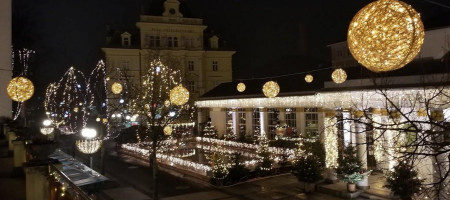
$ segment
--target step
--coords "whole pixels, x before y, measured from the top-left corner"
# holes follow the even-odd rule
[[[317,191],[322,193],[344,198],[353,199],[359,197],[360,194],[364,192],[361,190],[357,190],[356,192],[352,193],[347,192],[347,188],[346,183],[338,182],[340,183],[330,184],[322,184],[317,186]]]
[[[360,197],[367,199],[376,200],[389,200],[389,198],[386,198],[370,194],[363,192],[364,193],[360,194]]]

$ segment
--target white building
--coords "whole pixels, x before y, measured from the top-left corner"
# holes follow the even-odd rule
[[[175,67],[181,70],[184,76],[184,82],[191,94],[193,99],[223,82],[228,82],[232,80],[232,55],[236,52],[222,47],[221,39],[216,35],[204,38],[204,30],[208,27],[203,24],[203,19],[191,18],[185,18],[180,11],[180,2],[177,0],[166,0],[164,3],[164,11],[162,16],[158,16],[140,15],[140,21],[136,23],[136,27],[140,30],[137,33],[124,31],[120,32],[111,38],[108,46],[102,49],[106,57],[106,64],[110,73],[117,68],[119,68],[126,72],[129,79],[133,80],[133,84],[139,84],[141,75],[147,70],[148,60],[161,56],[162,61],[171,67]]]

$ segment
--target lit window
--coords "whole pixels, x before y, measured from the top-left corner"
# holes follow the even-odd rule
[[[239,137],[245,137],[246,133],[246,115],[245,110],[244,108],[240,108],[236,111],[238,111],[239,125]]]
[[[261,131],[260,122],[260,109],[258,108],[254,108],[252,114],[252,126],[253,136],[260,136],[260,129]]]
[[[213,71],[218,71],[218,61],[213,61],[212,64]]]
[[[188,61],[188,70],[190,71],[194,71],[194,61]]]
[[[318,109],[316,108],[305,108],[305,132],[307,137],[317,137],[318,135]]]
[[[269,108],[267,109],[268,119],[268,129],[269,133],[268,135],[268,139],[272,140],[275,139],[276,133],[276,127],[279,123],[279,121],[278,117],[279,113],[277,109],[275,108]]]
[[[294,108],[286,108],[285,111],[285,121],[287,126],[286,131],[286,135],[288,135],[288,136],[296,134],[297,130],[296,127],[296,109]]]

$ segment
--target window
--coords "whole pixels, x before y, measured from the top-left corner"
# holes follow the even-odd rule
[[[275,139],[276,133],[276,127],[279,123],[279,121],[278,117],[279,113],[277,109],[273,108],[269,108],[267,109],[268,117],[268,139],[272,140]]]
[[[236,111],[239,113],[237,113],[239,124],[239,135],[240,137],[244,136],[245,138],[246,132],[246,115],[245,110],[244,108],[240,108]]]
[[[316,108],[306,108],[304,109],[305,113],[305,133],[307,137],[317,137],[318,135],[318,109]]]
[[[291,136],[297,133],[296,116],[296,109],[294,108],[286,108],[285,111],[285,121],[287,126],[286,130],[286,134],[287,136]]]
[[[252,114],[252,126],[253,136],[259,136],[260,134],[260,109],[258,108],[254,108]]]
[[[212,64],[213,71],[218,71],[218,61],[213,61]]]
[[[148,42],[147,42],[150,47],[159,47],[160,45],[160,37],[158,36],[150,36],[146,39],[148,39]]]
[[[128,37],[124,37],[123,40],[123,45],[126,46],[130,46],[130,42]]]
[[[195,82],[193,81],[186,81],[187,88],[189,91],[190,92],[196,91],[195,90]]]
[[[170,47],[178,47],[178,38],[176,37],[168,37],[167,40],[167,46]]]
[[[129,70],[129,66],[130,68],[129,64],[129,60],[122,60],[122,69],[125,70]]]
[[[194,71],[194,61],[188,61],[188,71]]]
[[[178,47],[178,38],[177,37],[173,37],[173,47]]]

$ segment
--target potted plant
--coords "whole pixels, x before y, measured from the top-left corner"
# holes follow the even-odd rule
[[[223,181],[227,176],[229,173],[227,166],[223,159],[221,154],[213,154],[212,158],[213,162],[212,165],[212,180],[215,185],[219,186],[223,186]]]
[[[309,155],[311,156],[306,156],[298,158],[293,163],[292,169],[292,173],[296,176],[299,181],[304,183],[304,191],[306,192],[310,192],[314,191],[316,182],[322,179],[322,175],[323,169],[322,165],[317,156]]]
[[[356,183],[364,178],[364,176],[368,176],[369,175],[371,171],[365,172],[361,172],[363,171],[361,167],[362,165],[361,161],[356,157],[356,151],[354,147],[350,146],[346,148],[345,147],[343,154],[339,157],[338,162],[339,166],[336,169],[337,175],[338,173],[338,178],[347,183],[347,188],[348,192],[355,192],[356,190]]]
[[[421,184],[422,184],[423,180],[417,178],[417,173],[410,164],[406,161],[400,161],[398,165],[394,167],[394,170],[388,174],[386,181],[386,185],[383,187],[389,188],[394,194],[399,196],[403,200],[411,200],[413,195],[418,192],[419,192]]]

